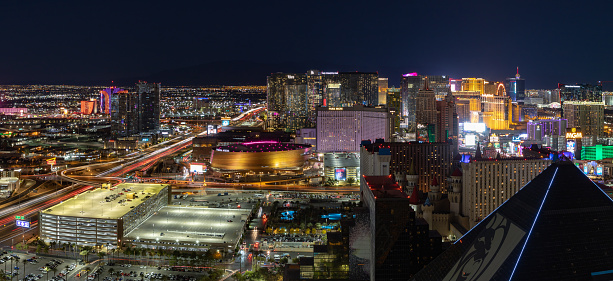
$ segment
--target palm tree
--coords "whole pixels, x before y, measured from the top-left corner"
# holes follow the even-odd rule
[[[105,255],[106,255],[106,253],[99,251],[98,250],[97,255],[101,260],[103,260]]]
[[[25,269],[27,261],[25,258],[22,260],[23,266],[23,278],[25,278]]]

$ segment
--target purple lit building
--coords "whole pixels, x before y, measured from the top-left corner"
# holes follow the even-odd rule
[[[100,113],[107,114],[111,114],[111,101],[112,97],[114,94],[123,93],[127,93],[127,91],[126,90],[114,87],[110,87],[100,91]]]
[[[524,145],[528,146],[531,144],[538,144],[550,148],[555,151],[562,151],[566,150],[566,138],[565,136],[568,125],[567,119],[546,119],[542,120],[538,120],[527,122],[527,130],[528,138]]]
[[[560,136],[565,135],[568,123],[567,119],[545,119],[543,120],[539,120],[531,121],[527,123],[527,132],[529,140],[543,140],[544,137],[553,135]]]

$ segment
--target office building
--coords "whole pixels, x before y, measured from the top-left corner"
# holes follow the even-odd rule
[[[507,78],[507,84],[506,89],[507,95],[511,98],[513,102],[523,102],[525,95],[526,86],[525,85],[525,80],[521,78],[517,67],[517,72],[515,77],[513,78]]]
[[[604,136],[604,103],[600,102],[586,102],[568,101],[563,103],[562,107],[563,111],[563,117],[568,120],[568,127],[580,128],[583,135],[584,142],[586,140],[586,136],[590,136],[592,142],[596,140],[596,138]]]
[[[365,261],[361,261],[349,271],[354,273],[364,273],[369,280],[405,280],[410,277],[425,266],[441,252],[442,237],[435,231],[430,231],[427,223],[422,219],[416,218],[415,213],[410,205],[410,197],[402,191],[391,175],[387,176],[364,176],[361,182],[361,199],[368,212],[365,216],[361,216],[356,219],[356,225],[353,230],[370,233],[361,233],[364,239],[371,238],[364,242],[369,244],[366,248],[367,253],[360,253],[362,257],[366,256]]]
[[[480,159],[472,160],[468,163],[462,163],[462,206],[461,215],[468,217],[468,230],[485,218],[499,206],[520,190],[522,187],[548,167],[552,161],[547,159],[501,158],[503,159]]]
[[[532,180],[517,193],[462,237],[411,279],[415,281],[474,280],[610,280],[613,261],[610,257],[610,249],[613,249],[613,240],[608,238],[613,230],[613,202],[603,191],[570,162],[565,161],[553,164]]]
[[[119,246],[124,237],[161,208],[169,203],[171,199],[170,185],[123,183],[112,189],[96,189],[76,196],[44,210],[40,211],[40,238],[46,242],[69,243],[81,246]]]
[[[395,142],[371,142],[365,141],[362,146],[360,153],[360,166],[362,175],[369,175],[394,174],[396,179],[401,186],[406,189],[407,185],[406,178],[410,170],[414,168],[417,178],[415,186],[422,192],[428,192],[430,188],[430,184],[434,179],[441,184],[441,191],[447,191],[447,178],[452,171],[453,148],[451,143]]]
[[[382,139],[389,140],[392,133],[391,121],[391,117],[387,108],[383,107],[367,107],[359,104],[351,107],[321,107],[317,108],[317,152],[360,152],[360,145],[362,140],[369,140]]]

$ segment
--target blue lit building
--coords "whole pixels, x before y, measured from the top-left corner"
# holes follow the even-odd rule
[[[514,102],[517,101],[523,102],[523,101],[525,97],[525,80],[520,78],[520,74],[517,72],[516,76],[513,78],[507,78],[507,83],[506,87],[508,95],[511,97]]]

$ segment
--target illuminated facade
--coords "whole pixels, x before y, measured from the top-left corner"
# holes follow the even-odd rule
[[[564,119],[544,119],[542,120],[528,121],[527,126],[528,139],[533,140],[541,141],[546,136],[564,136],[566,133],[566,129],[568,126],[568,120]]]
[[[389,140],[393,131],[391,123],[391,117],[387,108],[383,107],[367,107],[360,105],[356,105],[352,107],[319,107],[317,110],[317,152],[360,152],[360,145],[362,140],[369,140],[382,139]]]
[[[483,121],[488,128],[496,130],[505,130],[509,129],[509,125],[512,119],[512,103],[510,98],[502,96],[482,95],[483,109]]]
[[[111,121],[111,138],[115,139],[122,137],[127,137],[138,133],[138,95],[135,93],[130,93],[126,92],[117,93],[111,96],[111,105],[110,109]]]
[[[387,94],[388,84],[388,78],[380,78],[382,77],[378,78],[378,105],[385,105],[386,103]]]
[[[448,143],[396,142],[372,143],[366,142],[362,147],[360,153],[360,166],[363,175],[392,174],[396,175],[396,179],[402,186],[406,186],[404,180],[413,166],[417,177],[415,185],[421,192],[426,192],[430,191],[430,184],[434,179],[442,185],[441,187],[443,191],[447,189],[447,183],[446,178],[451,172],[452,167],[453,151],[452,144]]]
[[[485,94],[485,79],[481,78],[462,78],[462,91],[474,91],[478,92],[482,94]]]
[[[559,91],[560,98],[561,102],[572,101],[600,102],[603,101],[603,96],[602,85],[579,84],[573,85],[566,85],[560,84]]]
[[[306,127],[313,127],[316,122],[316,108],[320,106],[335,107],[350,107],[355,104],[378,105],[378,74],[374,72],[321,72],[317,70],[310,70],[306,73],[275,73],[270,75],[267,80],[267,97],[269,113],[273,112],[272,121],[277,127],[292,131]]]
[[[543,171],[551,164],[551,160],[537,159],[525,159],[500,159],[474,160],[467,163],[462,163],[463,178],[462,179],[462,215],[468,217],[469,223],[469,228],[473,227],[498,207],[521,189],[525,185]]]
[[[97,102],[96,100],[92,100],[88,101],[81,101],[81,114],[88,115],[94,114],[98,113]]]
[[[136,84],[138,97],[138,127],[139,133],[157,131],[160,127],[160,107],[161,87],[161,83],[149,83],[142,81]]]
[[[283,170],[296,170],[301,168],[307,159],[311,146],[304,144],[281,143],[274,141],[256,141],[244,143],[218,147],[212,151],[211,160],[211,167],[215,170],[226,172],[254,172]]]
[[[525,97],[525,91],[526,89],[525,84],[525,80],[521,78],[519,73],[517,69],[517,75],[513,78],[507,78],[507,84],[506,91],[508,95],[514,102],[517,101],[523,101]]]
[[[402,104],[401,103],[400,89],[393,87],[387,89],[386,107],[388,107],[393,119],[392,121],[394,128],[393,134],[400,132],[400,127],[401,119],[400,112]]]
[[[419,75],[416,73],[403,74],[400,82],[402,107],[401,108],[401,117],[407,125],[409,132],[416,132],[418,123],[416,118],[418,113],[417,106],[418,101],[417,100],[420,90],[431,90],[434,92],[434,96],[446,96],[450,90],[449,77],[445,75],[437,75],[429,76]]]
[[[100,91],[100,113],[105,114],[111,114],[111,109],[112,99],[115,94],[123,94],[129,92],[126,90],[114,87],[111,87]]]
[[[568,127],[574,127],[581,128],[584,138],[587,136],[596,137],[602,137],[604,133],[604,103],[600,102],[564,102],[562,107],[563,109],[563,117],[568,120]]]

